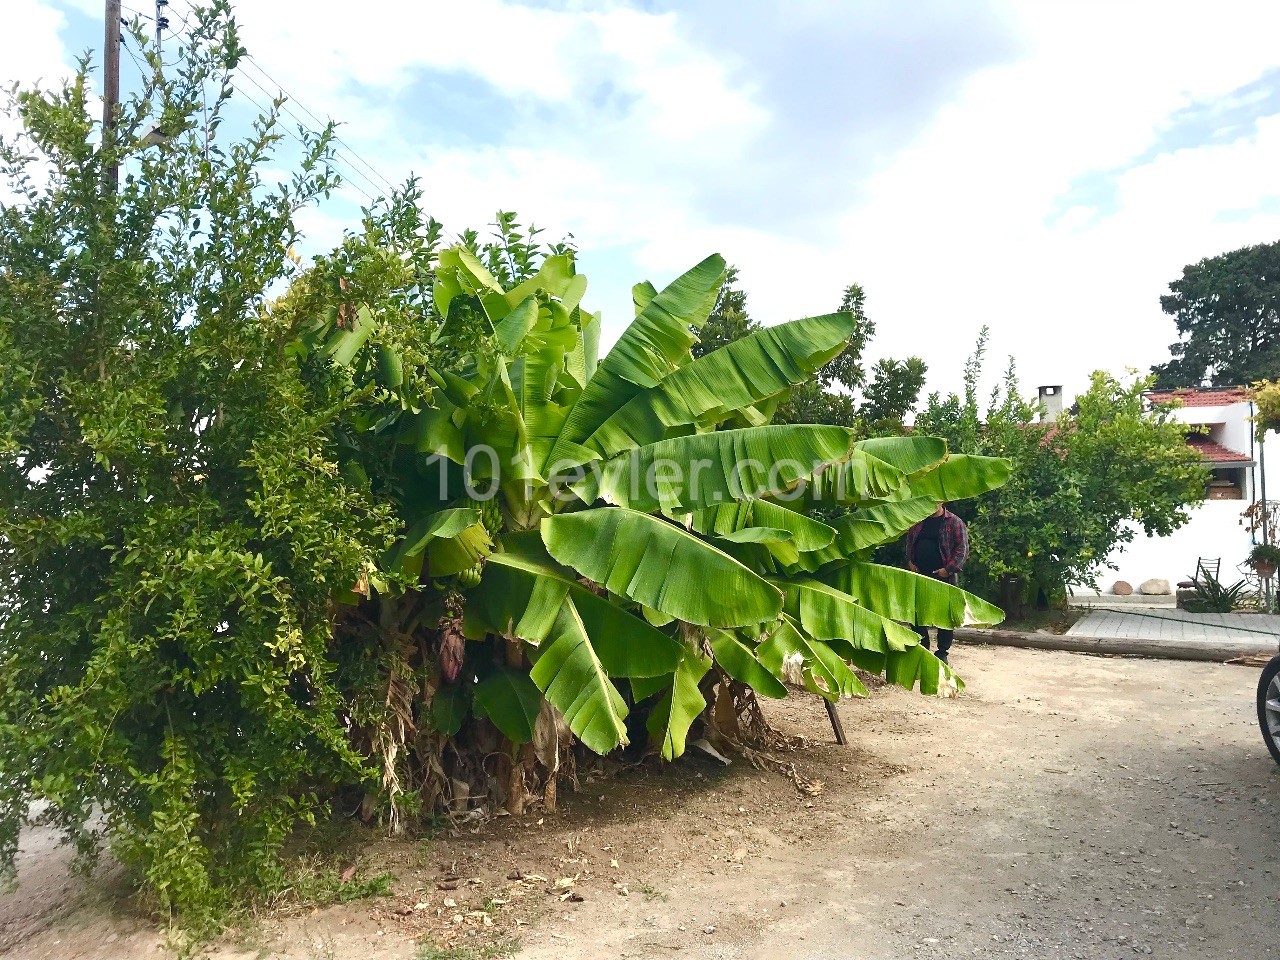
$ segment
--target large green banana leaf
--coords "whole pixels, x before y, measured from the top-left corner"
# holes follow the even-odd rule
[[[744,626],[773,620],[781,610],[782,597],[778,590],[731,557],[683,529],[653,516],[617,506],[552,516],[541,521],[542,538],[551,557],[589,579],[652,610],[698,625],[723,627]]]
[[[866,696],[867,690],[843,659],[827,643],[808,637],[795,621],[784,613],[771,627],[767,635],[757,648],[756,654],[762,664],[781,680],[787,676],[785,664],[793,658],[798,661],[805,688],[829,700],[838,700],[840,696]]]
[[[814,551],[800,554],[788,569],[813,573],[829,563],[857,559],[869,559],[870,552],[882,544],[893,542],[913,526],[936,511],[938,503],[930,498],[916,498],[909,500],[877,503],[840,518],[832,523],[836,535],[832,544]]]
[[[635,317],[639,317],[645,308],[658,292],[650,281],[641,281],[632,286],[632,297]]]
[[[505,736],[515,743],[531,743],[544,696],[527,673],[519,670],[503,669],[493,673],[476,685],[473,692],[473,710],[477,716],[489,718]]]
[[[830,545],[835,539],[837,533],[833,527],[776,503],[764,500],[745,500],[718,505],[693,513],[690,523],[693,529],[700,533],[725,537],[747,529],[760,528],[786,531],[791,534],[790,541],[798,551],[814,551]]]
[[[930,497],[914,497],[910,499],[874,504],[861,509],[854,515],[855,519],[875,523],[883,532],[883,539],[867,542],[851,532],[850,538],[841,542],[847,547],[858,550],[895,540],[914,526],[936,512],[939,502]]]
[[[737,411],[770,398],[803,381],[844,348],[855,324],[851,313],[838,313],[792,321],[765,328],[704,356],[667,375],[656,387],[639,394],[602,423],[584,443],[608,457],[662,440],[691,426],[705,431],[723,422]]]
[[[438,390],[432,399],[435,406],[408,414],[404,422],[405,426],[398,440],[424,454],[443,456],[458,464],[464,464],[466,457],[466,440],[462,425],[465,421],[465,416],[460,409]]]
[[[891,540],[884,526],[877,522],[847,515],[834,521],[832,525],[837,534],[833,543],[810,552],[798,553],[793,560],[782,560],[789,573],[804,572],[813,573],[830,563],[854,559],[864,559],[874,545]]]
[[[628,711],[625,701],[612,683],[591,642],[573,599],[565,597],[548,637],[538,648],[530,676],[549,702],[560,710],[573,733],[590,749],[599,754],[606,754],[628,742],[625,721]]]
[[[605,463],[600,470],[591,472],[572,488],[587,504],[599,499],[645,512],[660,510],[668,515],[687,513],[732,501],[784,495],[803,481],[828,468],[836,469],[851,454],[854,433],[843,427],[820,425],[777,425],[747,429],[722,431],[675,438],[644,446]]]
[[[667,760],[673,760],[684,753],[688,729],[706,707],[706,702],[699,689],[699,683],[711,667],[711,660],[698,652],[686,647],[684,656],[674,673],[670,687],[651,711],[647,723],[651,743],[660,743],[661,756]]]
[[[868,501],[903,498],[907,489],[907,476],[903,471],[855,446],[848,459],[839,465],[823,471],[812,479],[805,492],[805,501],[827,505],[860,505]]]
[[[1012,465],[1010,459],[956,454],[948,457],[944,462],[922,474],[910,477],[902,493],[905,497],[918,498],[927,497],[939,502],[947,502],[975,497],[1004,485],[1011,475]]]
[[[467,636],[478,639],[491,632],[520,638],[535,645],[541,644],[553,628],[566,597],[571,598],[596,654],[611,677],[654,677],[672,673],[684,650],[681,644],[641,618],[634,615],[579,583],[571,570],[556,564],[546,553],[536,532],[504,536],[502,551],[493,555],[485,566],[480,586],[469,592],[463,628]]]
[[[928,650],[919,645],[902,651],[875,652],[870,650],[852,649],[840,650],[849,660],[862,669],[875,674],[883,674],[888,681],[909,690],[918,684],[921,694],[932,695],[938,693],[940,676],[954,681],[958,690],[963,690],[965,685],[961,679]]]
[[[511,361],[509,368],[510,381],[530,443],[531,464],[535,469],[541,466],[560,434],[569,413],[585,382],[588,363],[594,368],[595,359],[573,318],[560,303],[553,301],[539,308],[536,321],[523,340],[522,354]],[[516,315],[515,310],[503,324]]]
[[[817,580],[772,580],[784,593],[784,610],[809,636],[822,641],[844,640],[854,648],[880,652],[906,649],[919,643],[919,637],[913,630],[860,605],[851,596]]]
[[[566,311],[570,313],[578,307],[586,290],[587,276],[576,273],[573,257],[565,254],[546,257],[537,273],[506,292],[503,297],[509,308],[513,309],[525,299],[541,292],[559,300]]]
[[[785,698],[787,691],[785,685],[760,662],[753,650],[728,631],[711,629],[706,633],[718,666],[730,677],[748,685],[759,694],[777,699]]]
[[[469,249],[460,244],[441,251],[438,255],[433,288],[433,303],[443,318],[448,316],[450,305],[455,297],[470,295],[501,303],[504,292],[497,281]]]
[[[578,310],[580,336],[579,341],[567,358],[566,365],[567,371],[580,387],[585,387],[597,369],[601,320],[600,312],[590,313]]]
[[[940,464],[947,455],[947,443],[940,438],[924,436],[873,438],[861,441],[856,445],[859,449],[898,468],[908,475],[920,474]]]
[[[695,338],[692,329],[703,324],[713,307],[725,275],[725,262],[719,255],[712,255],[684,274],[645,303],[637,316],[596,369],[569,416],[560,438],[565,444],[582,444],[599,426],[633,397],[656,384],[688,360]],[[548,462],[555,465],[572,459],[558,442],[550,453]]]
[[[568,415],[569,407],[553,401],[564,357],[549,349],[528,353],[512,360],[509,370],[510,382],[535,460],[540,463],[550,451]]]
[[[993,605],[970,593],[932,578],[902,569],[873,563],[854,562],[826,568],[820,578],[852,597],[860,604],[885,617],[914,624],[951,628],[970,625],[992,625],[1004,620],[1004,613]]]
[[[537,299],[531,295],[524,299],[501,320],[494,324],[495,338],[499,347],[508,355],[515,355],[526,335],[534,329],[538,321],[539,307]]]

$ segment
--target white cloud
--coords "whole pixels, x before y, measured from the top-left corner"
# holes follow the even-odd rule
[[[55,85],[70,73],[66,61],[66,54],[58,34],[65,24],[64,18],[60,12],[34,3],[9,12],[6,29],[0,30],[0,85],[6,88],[16,81],[32,84],[38,83],[47,88]],[[13,137],[19,130],[19,126],[8,114],[0,113],[0,137]],[[11,203],[16,199],[6,184],[0,183],[0,204]]]
[[[1280,29],[1280,10],[1269,4],[1204,7],[1128,4],[1028,4],[1025,27],[1032,42],[1022,61],[977,75],[923,136],[868,185],[870,202],[844,210],[847,261],[869,290],[869,307],[881,325],[877,349],[892,355],[918,349],[932,364],[931,385],[957,386],[962,362],[981,323],[991,324],[994,356],[1016,355],[1025,385],[1065,383],[1069,391],[1082,388],[1092,368],[1146,367],[1163,359],[1175,332],[1157,300],[1184,264],[1243,244],[1280,238],[1280,219],[1264,214],[1219,223],[1219,211],[1251,208],[1280,192],[1272,175],[1280,154],[1273,120],[1261,123],[1257,135],[1229,145],[1188,148],[1140,163],[1117,178],[1116,210],[1076,209],[1050,223],[1056,204],[1074,178],[1130,164],[1154,142],[1173,112],[1199,100],[1222,96],[1280,65],[1280,52],[1265,38]]]
[[[299,5],[240,0],[236,11],[254,59],[312,110],[342,118],[347,142],[394,180],[413,169],[422,175],[427,208],[454,228],[484,224],[497,208],[516,209],[554,234],[574,232],[609,331],[616,334],[629,317],[629,283],[647,275],[660,282],[716,249],[740,267],[754,313],[768,322],[831,309],[850,280],[864,283],[879,331],[874,354],[920,353],[931,363],[931,386],[954,387],[980,324],[992,326],[993,373],[1004,353],[1016,353],[1027,387],[1046,381],[1078,389],[1095,366],[1147,366],[1162,359],[1174,332],[1157,299],[1185,263],[1240,245],[1280,238],[1274,171],[1280,158],[1280,116],[1261,119],[1254,133],[1229,142],[1175,144],[1174,118],[1191,106],[1243,107],[1251,95],[1236,93],[1280,65],[1280,7],[1271,2],[1191,3],[1010,2],[997,10],[1021,41],[1017,56],[995,56],[897,124],[907,135],[884,139],[872,128],[859,168],[843,170],[850,158],[776,142],[776,104],[743,44],[753,18],[768,32],[772,16],[743,3],[729,44],[692,29],[683,5],[662,13],[611,2],[529,7],[500,0],[442,3],[387,2],[367,9],[332,0]],[[856,87],[805,87],[806,62],[793,64],[806,125],[823,124],[825,103],[863,103],[879,118],[884,90],[930,72],[934,63],[908,41],[910,14],[889,4],[877,9],[888,70]],[[48,0],[20,0],[20,15],[44,41],[0,39],[0,62],[31,78],[64,61]],[[805,30],[849,25],[844,4],[808,4]],[[754,200],[774,190],[809,207],[780,214]],[[821,182],[818,198],[779,189],[806,179]],[[332,211],[308,219],[319,232],[336,232]],[[481,91],[472,101],[459,92],[462,79]],[[420,97],[424,76],[440,82]]]
[[[58,11],[39,3],[18,3],[15,9],[6,10],[5,29],[0,30],[0,81],[7,85],[17,80],[27,83],[41,82],[46,86],[66,74],[65,52],[58,33],[65,25],[65,17]]]

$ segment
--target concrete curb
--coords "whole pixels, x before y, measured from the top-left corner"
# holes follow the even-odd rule
[[[963,642],[1015,647],[1110,655],[1136,656],[1162,659],[1219,662],[1256,654],[1274,656],[1277,652],[1277,644],[1268,644],[1264,638],[1254,641],[1221,640],[1216,641],[1145,640],[1091,637],[961,628],[954,631],[956,639]]]

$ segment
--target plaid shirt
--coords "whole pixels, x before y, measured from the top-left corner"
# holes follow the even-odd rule
[[[939,548],[948,576],[953,577],[960,573],[969,555],[969,541],[966,524],[957,516],[944,508],[939,534]],[[914,564],[916,543],[924,523],[922,523],[911,528],[906,535],[906,551],[908,559]],[[928,575],[932,575],[934,571],[921,571]]]

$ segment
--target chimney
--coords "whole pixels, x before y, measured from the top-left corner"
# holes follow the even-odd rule
[[[1042,421],[1055,419],[1063,412],[1062,391],[1062,385],[1050,385],[1038,387]]]

